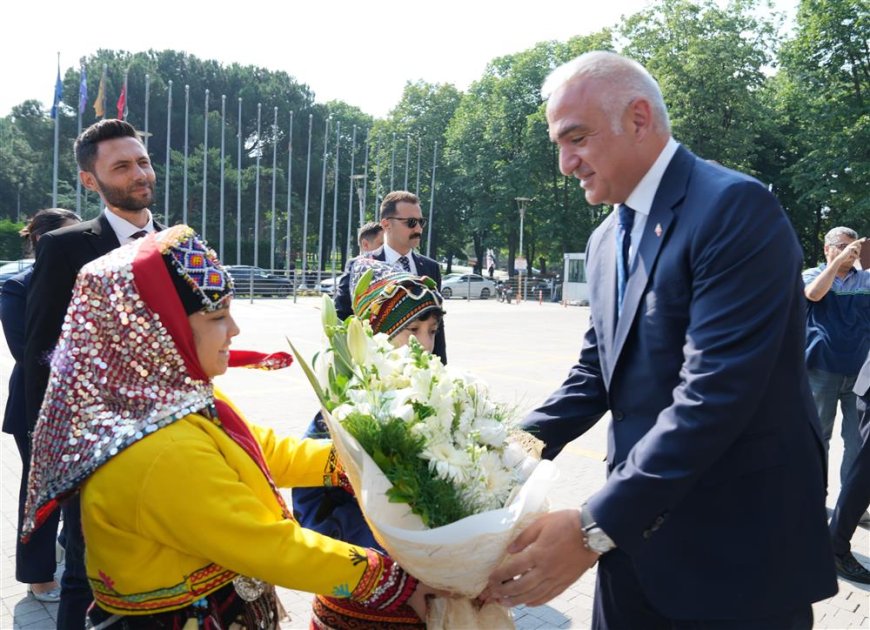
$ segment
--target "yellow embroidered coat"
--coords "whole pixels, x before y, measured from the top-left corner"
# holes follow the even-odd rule
[[[153,613],[181,608],[229,583],[238,573],[294,589],[347,598],[358,586],[366,567],[366,550],[302,528],[295,520],[285,519],[272,489],[257,465],[217,424],[202,415],[191,414],[130,446],[93,473],[81,489],[82,521],[86,546],[86,569],[98,606],[110,612],[124,615]],[[277,437],[271,430],[251,426],[278,487],[317,486],[336,482],[330,442]]]

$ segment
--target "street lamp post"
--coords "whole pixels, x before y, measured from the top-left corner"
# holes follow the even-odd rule
[[[519,248],[519,255],[525,260],[523,248],[524,220],[525,213],[529,203],[534,200],[532,198],[516,197],[515,200],[518,204],[520,217]],[[523,268],[518,268],[519,278],[519,289],[518,293],[523,299],[527,299],[524,291],[525,287],[522,282]],[[526,260],[526,265],[529,263]]]
[[[23,187],[23,183],[19,181],[17,192],[17,217],[16,222],[19,223],[21,222],[21,192]]]

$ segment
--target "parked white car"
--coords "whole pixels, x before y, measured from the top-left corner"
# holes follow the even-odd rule
[[[441,292],[444,298],[448,299],[454,296],[458,298],[487,299],[495,294],[496,283],[477,274],[451,274],[442,279],[442,285]]]

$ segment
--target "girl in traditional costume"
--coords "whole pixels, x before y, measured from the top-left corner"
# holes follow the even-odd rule
[[[387,334],[395,347],[408,344],[410,336],[414,335],[426,351],[432,353],[434,340],[444,314],[442,298],[433,279],[413,275],[382,262],[368,258],[358,258],[350,268],[350,285],[353,289],[353,308],[355,316],[370,323],[373,332]],[[336,539],[383,551],[366,523],[356,499],[348,493],[321,486],[314,488],[293,488],[293,513],[304,526]],[[328,630],[408,630],[424,628],[425,624],[409,605],[388,611],[376,609],[366,604],[323,594],[314,597],[311,629]],[[319,412],[306,431],[304,437],[327,439],[331,436]],[[370,271],[371,282],[362,290],[357,290],[360,279]]]
[[[325,594],[386,612],[411,606],[423,615],[427,589],[385,556],[372,549],[335,540],[301,527],[286,506],[277,487],[346,484],[329,441],[279,438],[271,430],[247,424],[237,409],[210,382],[230,365],[274,369],[290,364],[289,355],[229,351],[230,342],[239,331],[229,311],[233,283],[214,255],[187,226],[177,226],[126,245],[85,266],[80,273],[52,364],[51,378],[34,437],[25,532],[39,526],[64,498],[80,490],[88,576],[96,599],[89,614],[96,628],[276,628],[281,614],[273,585]]]

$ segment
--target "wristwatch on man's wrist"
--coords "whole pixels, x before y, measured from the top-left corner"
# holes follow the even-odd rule
[[[585,503],[580,509],[581,525],[587,548],[599,554],[604,554],[616,547],[614,542],[594,520]]]

